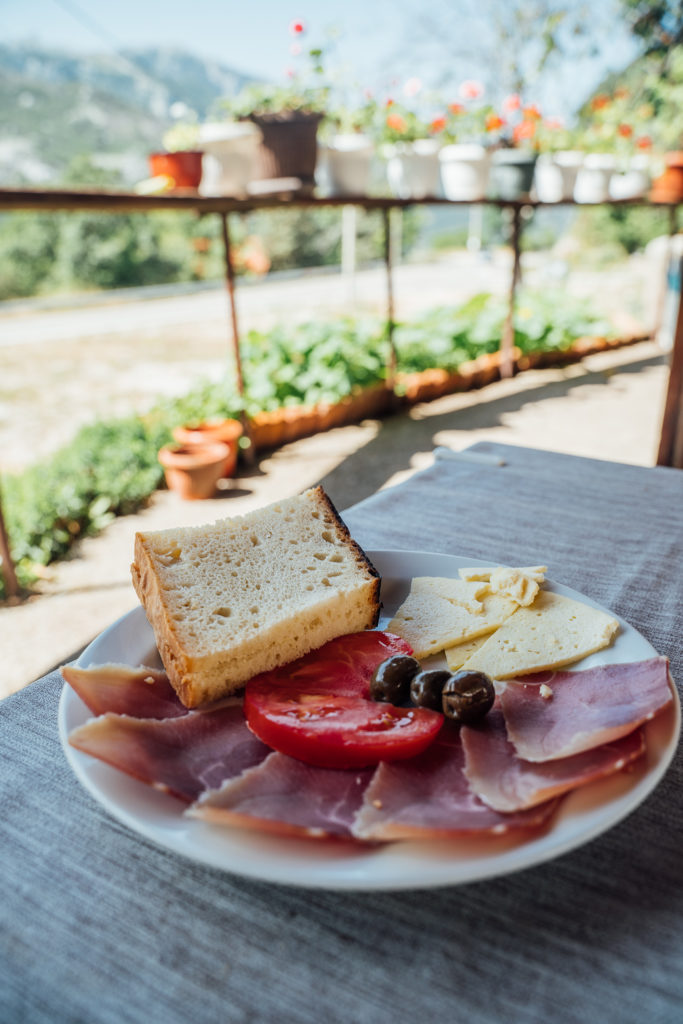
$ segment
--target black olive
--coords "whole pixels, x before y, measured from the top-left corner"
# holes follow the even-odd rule
[[[420,669],[420,663],[414,658],[407,655],[394,655],[380,664],[375,671],[370,682],[370,693],[373,700],[397,704],[405,703],[409,698],[411,680]]]
[[[454,672],[445,683],[442,694],[442,708],[444,715],[461,723],[468,724],[475,722],[486,715],[493,705],[495,698],[495,691],[491,679],[483,673],[474,670]]]
[[[442,693],[444,685],[450,677],[449,670],[433,669],[423,671],[414,677],[410,685],[410,697],[414,704],[435,710],[442,711]]]

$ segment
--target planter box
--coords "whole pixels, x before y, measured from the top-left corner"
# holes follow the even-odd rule
[[[261,130],[262,138],[258,153],[256,180],[298,178],[305,187],[314,187],[317,158],[317,130],[323,115],[316,113],[305,113],[298,111],[285,111],[278,114],[251,115],[249,119]]]
[[[250,423],[250,433],[255,450],[267,449],[340,426],[383,415],[390,409],[394,396],[382,383],[347,397],[336,403],[318,403],[313,406],[296,406],[255,414]]]

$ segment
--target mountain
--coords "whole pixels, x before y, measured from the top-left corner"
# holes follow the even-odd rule
[[[73,157],[91,153],[100,165],[119,172],[123,182],[131,183],[146,175],[146,153],[161,146],[162,135],[178,116],[185,117],[192,111],[201,119],[208,117],[217,99],[234,93],[253,79],[223,65],[180,50],[161,49],[125,50],[110,54],[79,55],[27,45],[0,45],[0,184],[55,184],[60,181]]]

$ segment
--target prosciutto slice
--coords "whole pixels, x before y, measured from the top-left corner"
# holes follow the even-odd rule
[[[205,712],[188,712],[185,716],[158,720],[137,718],[109,712],[74,730],[68,738],[71,745],[148,784],[188,802],[194,801],[204,790],[218,788],[222,782],[261,762],[271,751],[248,730],[240,704]]]
[[[350,838],[352,823],[362,803],[364,793],[375,769],[353,771],[315,768],[279,753],[271,753],[261,764],[246,771],[240,776],[225,783],[218,790],[204,794],[186,813],[190,816],[218,823],[318,838],[333,836]]]
[[[458,728],[447,723],[426,752],[408,761],[380,764],[365,793],[364,800],[353,827],[353,834],[363,840],[389,840],[433,838],[485,834],[503,834],[512,829],[536,829],[547,821],[557,807],[557,801],[552,800],[528,810],[503,814],[489,807],[473,793],[464,774],[464,754]]]
[[[187,709],[181,704],[164,671],[144,667],[134,668],[123,665],[109,664],[87,669],[67,665],[61,669],[62,675],[94,715],[100,715],[110,712],[138,717],[158,719],[176,717],[187,714]]]
[[[572,756],[539,763],[520,760],[508,738],[502,711],[496,705],[483,721],[475,726],[463,726],[461,735],[465,758],[465,775],[474,793],[489,806],[499,811],[509,813],[533,806],[602,777],[619,771],[643,754],[645,746],[642,730],[637,729],[626,736],[612,742]]]
[[[500,698],[508,735],[519,757],[528,761],[538,762],[563,758],[615,740],[627,734],[663,710],[673,700],[667,658],[656,657],[640,662],[606,665],[580,671],[559,671],[549,676],[544,672],[543,683],[523,682],[508,682]]]
[[[254,677],[247,685],[277,688],[283,686],[294,687],[302,692],[332,693],[338,696],[369,698],[371,679],[375,669],[386,659],[397,654],[413,654],[410,645],[400,638],[388,632],[368,630],[338,637],[292,663]]]

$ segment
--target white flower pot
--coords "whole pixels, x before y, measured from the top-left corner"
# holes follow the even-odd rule
[[[372,161],[374,150],[373,142],[369,137],[361,134],[350,133],[335,135],[328,144],[320,147],[323,179],[330,192],[335,195],[366,195],[369,189]]]
[[[439,153],[442,190],[445,197],[451,200],[475,201],[484,197],[486,192],[489,170],[489,154],[483,145],[462,143],[444,146]]]
[[[440,170],[439,159],[440,146],[437,140],[425,139],[409,143],[398,143],[386,147],[384,151],[387,161],[387,179],[392,193],[399,198],[410,199],[422,199],[438,195]]]
[[[204,195],[220,195],[241,196],[246,195],[248,184],[255,179],[257,172],[257,163],[261,134],[257,126],[249,122],[237,122],[233,123],[210,123],[200,126],[200,147],[204,152],[202,181],[200,191]]]
[[[585,157],[577,175],[574,193],[574,198],[577,203],[600,203],[609,199],[609,182],[615,167],[615,159],[613,155],[604,153],[589,153]]]
[[[571,199],[573,195],[577,176],[583,161],[583,154],[576,151],[562,151],[552,154],[543,154],[539,156],[535,169],[534,184],[535,195],[538,200],[545,203],[556,203]]]
[[[644,155],[637,155],[632,158],[628,167],[617,170],[612,174],[609,183],[609,194],[611,199],[629,199],[643,197],[650,187],[651,181],[649,158]]]

